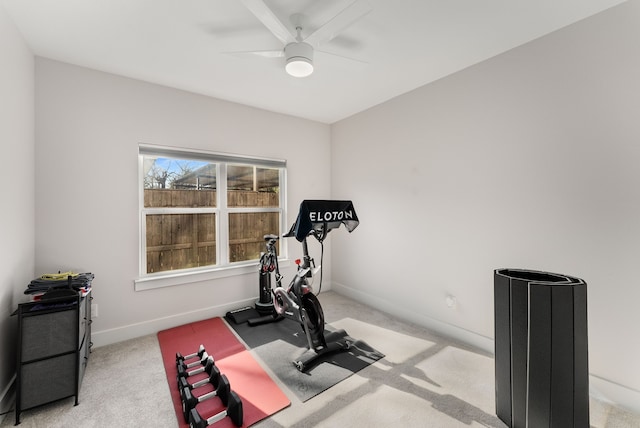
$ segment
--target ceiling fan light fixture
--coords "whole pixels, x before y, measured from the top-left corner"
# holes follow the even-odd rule
[[[313,47],[307,43],[301,42],[295,42],[287,45],[284,50],[285,52],[286,62],[285,69],[288,74],[295,77],[306,77],[312,74],[314,69],[313,64]]]
[[[285,68],[286,72],[290,75],[294,77],[306,77],[312,74],[313,70],[314,70],[313,65],[307,58],[299,57],[293,57],[295,58],[288,59]]]

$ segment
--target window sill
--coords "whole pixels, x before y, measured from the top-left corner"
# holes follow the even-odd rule
[[[177,286],[229,277],[250,274],[258,273],[258,262],[252,262],[254,263],[223,267],[204,271],[200,270],[196,271],[176,273],[170,273],[141,277],[134,280],[134,291],[143,291],[173,286]],[[286,259],[278,261],[280,267],[286,267],[290,265],[290,261]]]

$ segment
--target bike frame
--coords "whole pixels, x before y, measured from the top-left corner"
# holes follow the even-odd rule
[[[301,264],[298,264],[298,271],[286,290],[280,286],[273,289],[274,301],[274,306],[278,315],[291,319],[300,323],[305,333],[309,349],[318,350],[327,345],[324,339],[324,317],[321,307],[317,301],[307,278],[312,278],[315,265],[313,258],[310,257],[308,250],[307,238],[302,241],[303,251],[303,259]],[[309,309],[313,310],[316,320],[310,317]]]
[[[266,247],[267,251],[261,254],[259,262],[259,292],[260,290],[259,300],[256,304],[256,309],[261,315],[269,314],[273,314],[274,310],[272,296],[271,273],[275,271],[275,279],[278,286],[280,286],[282,277],[279,271],[277,250],[275,245],[279,237],[276,235],[265,235]]]

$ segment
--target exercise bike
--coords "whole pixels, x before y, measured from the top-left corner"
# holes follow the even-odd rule
[[[281,281],[283,277],[279,271],[276,243],[279,239],[278,235],[268,234],[264,236],[266,246],[266,252],[261,253],[259,261],[259,299],[255,304],[255,309],[261,316],[257,318],[249,319],[247,324],[254,326],[279,320],[279,316],[274,307],[272,295],[272,291],[271,274],[275,272],[275,279],[279,288],[281,285]]]
[[[285,237],[294,237],[302,243],[303,255],[302,260],[296,260],[297,266],[296,274],[287,287],[282,287],[277,260],[276,244],[278,237],[274,235],[265,235],[267,250],[260,258],[260,299],[256,304],[256,310],[264,316],[248,321],[249,325],[256,325],[280,320],[286,318],[300,323],[306,337],[308,350],[293,362],[298,370],[305,371],[320,357],[328,353],[349,349],[351,343],[346,337],[346,332],[342,330],[325,335],[325,322],[322,307],[312,288],[314,278],[320,272],[321,278],[321,264],[317,267],[314,260],[309,254],[307,239],[310,235],[322,244],[330,231],[344,225],[350,233],[356,228],[359,222],[351,201],[306,200],[301,203],[298,218]],[[277,287],[271,288],[271,272],[275,272]]]

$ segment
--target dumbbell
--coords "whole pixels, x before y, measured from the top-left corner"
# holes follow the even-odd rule
[[[184,367],[185,369],[189,369],[197,366],[200,365],[204,366],[209,358],[209,354],[205,351],[200,359],[186,364],[185,360],[181,360],[177,362],[177,367]]]
[[[192,376],[201,373],[205,373],[203,372],[210,373],[211,369],[215,364],[213,357],[209,356],[209,357],[204,365],[193,370],[189,370],[183,366],[177,366],[177,379],[179,383],[180,378],[184,378]]]
[[[191,409],[189,417],[190,428],[205,428],[223,419],[228,416],[236,426],[242,426],[243,422],[243,411],[242,402],[238,395],[233,391],[231,391],[228,398],[228,402],[226,405],[226,409],[217,414],[212,416],[205,420],[195,408]]]
[[[231,390],[230,383],[227,377],[224,374],[220,376],[218,384],[213,386],[216,388],[212,391],[196,397],[192,394],[192,390],[188,388],[184,388],[181,392],[183,414],[186,422],[188,423],[190,411],[195,408],[197,404],[212,398],[219,397],[224,405],[227,406],[229,401],[229,397]]]
[[[189,354],[185,356],[178,352],[176,354],[176,363],[178,363],[181,361],[187,360],[191,358],[198,357],[202,358],[202,356],[205,352],[205,348],[203,344],[200,344],[200,345],[197,352]]]
[[[210,383],[217,387],[221,375],[219,370],[216,365],[212,365],[207,373],[209,374],[209,377],[192,383],[189,382],[187,378],[183,377],[178,377],[178,390],[182,392],[184,388],[193,389],[197,388],[206,384]]]

